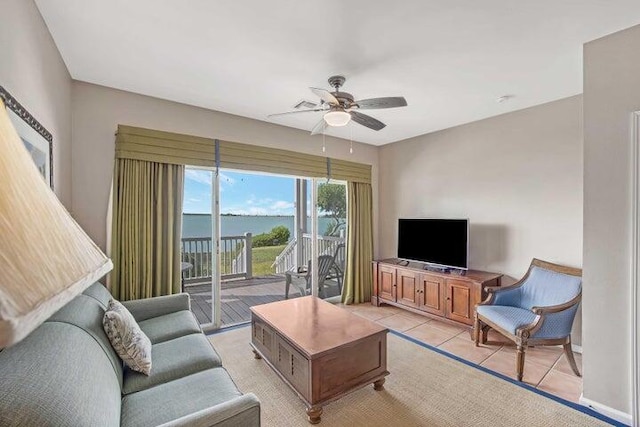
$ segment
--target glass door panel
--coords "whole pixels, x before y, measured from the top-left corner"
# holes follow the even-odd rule
[[[327,299],[340,299],[344,277],[344,269],[346,249],[347,209],[346,182],[318,180],[315,183],[316,213],[315,218],[317,231],[315,240],[317,253],[316,262],[317,291],[320,298]]]
[[[212,303],[212,284],[215,273],[215,242],[213,226],[216,220],[212,212],[213,203],[212,198],[214,186],[214,172],[211,170],[191,167],[187,167],[185,171],[181,245],[181,257],[182,283],[183,291],[189,294],[191,299],[191,308],[198,321],[202,325],[209,325],[215,322]]]

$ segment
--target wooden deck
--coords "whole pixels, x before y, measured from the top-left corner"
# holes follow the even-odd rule
[[[228,281],[222,282],[221,309],[221,318],[222,326],[227,326],[251,320],[250,307],[257,305],[284,300],[285,282],[284,276],[276,275],[270,275],[249,279]],[[191,307],[194,314],[200,324],[211,323],[212,307],[211,283],[206,283],[185,286],[185,291],[191,295]],[[293,285],[290,290],[289,298],[294,298],[301,295]]]

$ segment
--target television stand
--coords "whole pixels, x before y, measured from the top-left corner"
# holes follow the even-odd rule
[[[473,270],[469,270],[463,273],[456,269],[439,268],[435,271],[430,270],[435,266],[410,261],[408,265],[400,265],[400,259],[387,259],[373,262],[373,277],[374,281],[372,301],[373,305],[389,304],[403,309],[454,324],[472,326],[473,322],[475,306],[487,297],[486,288],[492,286],[500,286],[502,274]]]

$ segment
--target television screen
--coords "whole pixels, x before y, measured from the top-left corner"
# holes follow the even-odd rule
[[[419,261],[446,267],[451,267],[461,269],[468,269],[468,220],[464,219],[399,219],[398,238],[398,258]]]

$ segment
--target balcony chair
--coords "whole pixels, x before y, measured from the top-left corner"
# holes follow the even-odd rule
[[[333,256],[334,265],[332,266],[331,271],[328,277],[330,279],[335,279],[338,283],[339,290],[341,291],[344,278],[345,260],[345,244],[341,243],[336,246]]]
[[[301,273],[287,272],[285,274],[285,299],[288,299],[291,284],[297,287],[302,296],[309,295],[311,294],[311,261],[309,261],[306,271]],[[318,257],[318,272],[319,294],[323,299],[325,296],[325,289],[326,283],[335,268],[334,257],[330,255],[322,255]],[[341,293],[341,282],[338,280],[338,288]]]
[[[481,340],[485,344],[488,330],[493,329],[513,341],[517,347],[516,370],[518,381],[522,381],[526,348],[530,346],[551,345],[562,345],[569,364],[576,375],[581,376],[576,364],[571,347],[571,332],[573,321],[581,299],[581,270],[533,259],[528,271],[520,281],[509,287],[496,287],[486,288],[489,294],[486,300],[476,306],[475,314],[474,335],[475,345],[478,346]]]

